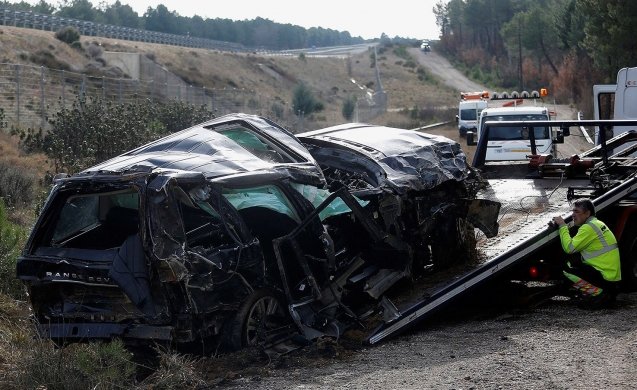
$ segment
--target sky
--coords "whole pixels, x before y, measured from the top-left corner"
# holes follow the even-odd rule
[[[390,37],[397,36],[422,39],[438,39],[439,33],[432,10],[437,0],[392,0],[388,1],[334,0],[295,1],[289,0],[221,0],[207,2],[200,0],[164,0],[160,1],[140,0],[119,0],[123,4],[129,4],[141,17],[149,6],[155,8],[161,3],[171,11],[176,11],[179,15],[191,17],[196,14],[204,18],[225,18],[235,20],[251,20],[259,17],[285,24],[289,23],[307,28],[320,27],[349,32],[353,36],[360,36],[365,39],[379,38],[383,32]],[[97,7],[102,0],[90,0]],[[112,4],[116,0],[106,0],[105,4]]]

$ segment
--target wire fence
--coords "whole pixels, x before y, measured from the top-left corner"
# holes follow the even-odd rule
[[[198,106],[204,106],[217,116],[235,112],[241,112],[265,116],[297,131],[307,130],[309,126],[308,118],[293,112],[290,103],[269,97],[257,92],[243,89],[208,89],[204,87],[197,87],[172,79],[166,81],[140,80],[121,78],[95,77],[84,74],[29,65],[0,63],[0,108],[4,111],[5,123],[0,126],[49,130],[49,119],[57,112],[64,108],[70,108],[78,98],[98,98],[123,104],[134,102],[143,99],[159,102],[177,101]],[[357,105],[355,119],[359,121],[369,121],[384,111],[384,107],[379,107],[362,102]],[[335,123],[344,122],[340,112],[327,112],[319,114],[328,122]]]

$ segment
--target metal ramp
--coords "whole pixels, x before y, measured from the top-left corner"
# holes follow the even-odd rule
[[[499,201],[503,204],[500,213],[500,233],[495,237],[480,242],[478,248],[485,259],[478,267],[434,292],[428,297],[397,313],[394,319],[379,326],[367,339],[368,344],[375,344],[412,326],[428,318],[436,309],[440,309],[465,293],[470,291],[511,267],[559,237],[558,229],[548,225],[554,215],[569,215],[570,206],[567,200],[567,187],[559,179],[507,179],[490,181],[491,188],[477,196]],[[618,202],[637,190],[637,176],[632,175],[619,185],[593,200],[597,210],[600,211]],[[583,183],[590,185],[589,181],[568,180],[568,186],[579,185]],[[571,217],[565,218],[568,223]]]

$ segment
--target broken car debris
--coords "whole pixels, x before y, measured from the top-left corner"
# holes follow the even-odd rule
[[[152,340],[175,343],[215,340],[228,350],[267,343],[296,333],[309,340],[325,335],[337,337],[348,327],[385,308],[385,318],[391,320],[391,303],[383,295],[391,286],[426,270],[444,267],[463,250],[475,246],[474,225],[490,236],[497,234],[498,203],[475,198],[481,181],[467,165],[465,156],[456,142],[437,136],[386,127],[352,124],[302,134],[298,138],[266,118],[234,113],[205,122],[140,147],[69,177],[58,177],[17,265],[17,275],[26,284],[40,334],[61,343],[118,337],[130,343]]]

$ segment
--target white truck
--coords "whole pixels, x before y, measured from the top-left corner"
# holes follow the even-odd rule
[[[485,91],[483,92],[465,92],[461,93],[461,98],[459,105],[458,115],[455,117],[458,125],[460,137],[466,135],[467,131],[475,131],[477,127],[479,117],[482,110],[487,108],[488,104],[487,100],[489,97],[489,93]]]
[[[515,161],[528,160],[528,156],[532,154],[545,155],[549,154],[555,157],[556,153],[551,126],[534,127],[534,137],[530,136],[528,128],[514,125],[510,126],[493,128],[488,143],[486,155],[486,161]],[[517,106],[513,107],[507,107],[487,108],[482,111],[476,133],[476,143],[480,140],[486,122],[491,121],[547,121],[551,119],[549,110],[545,107],[525,106]],[[473,132],[468,138],[473,138]]]
[[[593,86],[594,107],[594,116],[595,120],[626,120],[637,119],[637,67],[623,68],[618,71],[616,84],[602,84]],[[605,141],[633,128],[624,126],[609,126],[604,129]],[[595,127],[595,145],[601,144],[599,127]]]

